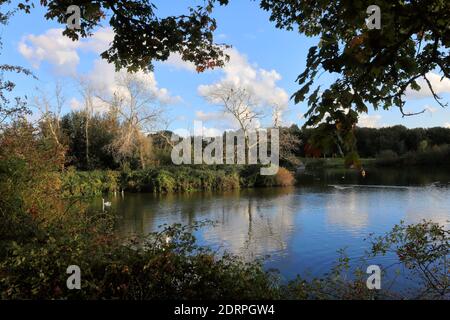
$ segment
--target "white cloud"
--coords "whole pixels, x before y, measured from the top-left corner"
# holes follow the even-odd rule
[[[41,35],[28,35],[23,38],[19,44],[18,50],[35,68],[39,68],[42,62],[48,62],[53,66],[56,72],[60,74],[80,77],[77,73],[77,67],[80,61],[79,52],[93,52],[99,54],[108,48],[111,41],[113,40],[114,34],[111,28],[102,28],[95,31],[91,37],[77,41],[73,41],[62,34],[63,29],[50,29]],[[94,61],[92,70],[81,77],[88,80],[94,88],[107,94],[111,94],[120,89],[117,85],[115,81],[118,75],[126,73],[126,71],[116,72],[114,66],[103,59],[99,58]],[[153,73],[145,73],[141,71],[136,74],[148,87],[158,101],[165,104],[176,103],[182,99],[179,97],[173,97],[166,88],[160,88]],[[81,103],[73,97],[70,103],[72,109],[76,109],[81,107]],[[98,111],[102,111],[103,107],[100,99],[96,99],[96,105],[100,106]]]
[[[225,130],[231,130],[238,129],[239,125],[235,119],[229,114],[219,111],[207,112],[201,111],[203,110],[199,110],[195,112],[196,120],[204,122],[211,122],[215,124],[217,128],[223,132]]]
[[[223,117],[228,117],[222,112],[203,112],[202,110],[198,110],[195,114],[196,114],[196,119],[197,119],[201,121],[221,121],[225,118]]]
[[[439,110],[435,107],[429,106],[430,105],[425,105],[424,108],[424,110],[428,111],[431,115],[432,114],[438,111]]]
[[[86,75],[87,80],[94,86],[94,88],[107,94],[113,94],[113,93],[121,90],[116,81],[117,77],[126,74],[126,70],[122,70],[116,73],[114,66],[101,59],[96,59],[94,62],[94,66],[91,72]],[[144,83],[159,102],[166,104],[176,103],[180,101],[181,97],[173,97],[166,88],[160,88],[155,78],[154,73],[148,73],[141,71],[135,73],[138,79]]]
[[[109,106],[104,101],[97,97],[93,97],[92,101],[94,114],[95,113],[103,113],[108,111],[109,110]],[[72,97],[69,102],[70,109],[74,111],[80,111],[84,109],[84,107],[83,102],[78,99],[74,97]]]
[[[443,126],[446,128],[450,129],[450,122],[446,122],[446,124],[445,122]]]
[[[92,71],[80,77],[85,80],[98,92],[106,96],[111,96],[116,92],[120,92],[123,94],[128,94],[124,90],[117,82],[118,77],[125,75],[126,71],[122,70],[116,73],[114,66],[101,59],[95,59]],[[172,96],[166,88],[160,88],[155,78],[154,73],[147,73],[140,71],[135,74],[139,80],[143,82],[155,98],[156,101],[163,104],[179,103],[182,99],[178,96]],[[107,110],[107,107],[101,99],[95,98],[94,105],[98,106],[95,110],[101,112]],[[81,106],[81,101],[74,102],[72,99],[71,104],[72,108]]]
[[[71,110],[77,111],[78,110],[82,110],[83,108],[82,103],[78,100],[76,98],[72,98],[69,102],[69,103]]]
[[[230,49],[226,52],[230,55],[230,61],[221,69],[225,76],[219,81],[210,85],[199,85],[198,90],[199,94],[203,96],[207,96],[209,92],[213,92],[222,87],[231,85],[245,88],[252,93],[255,99],[262,105],[269,107],[275,105],[279,105],[282,110],[286,110],[289,100],[289,96],[283,88],[277,86],[277,82],[281,79],[281,75],[276,70],[266,70],[254,64],[250,64],[246,56],[241,54],[235,49]]]
[[[34,68],[39,68],[40,64],[44,61],[51,63],[59,73],[74,73],[80,60],[79,56],[76,50],[80,45],[79,42],[75,42],[68,38],[63,36],[61,32],[64,29],[49,29],[47,32],[41,35],[36,35],[30,34],[23,38],[19,44],[18,51],[31,63]]]
[[[444,94],[446,93],[450,93],[450,79],[446,78],[441,80],[442,77],[438,74],[431,72],[427,74],[427,78],[430,82],[434,91],[438,95]],[[419,99],[423,98],[432,97],[432,93],[429,88],[428,85],[424,79],[421,79],[417,81],[421,89],[418,91],[413,90],[409,87],[406,91],[406,97],[409,99]]]
[[[196,71],[196,67],[193,63],[188,61],[184,61],[179,53],[172,53],[167,60],[163,62],[163,64],[174,67],[174,68],[194,72]]]
[[[381,116],[379,115],[373,115],[371,116],[366,114],[362,114],[359,116],[358,125],[360,127],[376,128],[379,127],[379,121],[381,120]]]
[[[194,135],[198,136],[207,137],[217,137],[222,135],[224,131],[216,128],[203,126],[201,129],[196,132],[194,132]]]
[[[72,75],[76,73],[76,68],[80,61],[79,50],[90,52],[100,53],[107,49],[109,44],[113,38],[113,32],[111,28],[100,29],[93,34],[90,38],[73,41],[61,33],[65,29],[57,28],[47,30],[44,34],[36,35],[30,34],[22,38],[18,47],[19,52],[31,63],[34,68],[39,68],[42,62],[49,62],[57,73],[67,75]]]

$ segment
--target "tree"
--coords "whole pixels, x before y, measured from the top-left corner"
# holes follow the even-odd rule
[[[213,104],[221,105],[223,113],[230,115],[238,124],[245,138],[245,143],[247,148],[250,148],[249,143],[249,130],[258,126],[263,114],[258,108],[258,102],[250,90],[244,87],[239,87],[232,84],[224,84],[219,86],[215,86],[206,92],[203,93],[207,101]]]
[[[65,99],[64,95],[62,91],[62,85],[58,81],[55,85],[53,98],[50,98],[43,90],[39,90],[39,96],[34,97],[34,105],[39,111],[41,115],[40,119],[41,129],[44,135],[50,135],[54,142],[58,150],[64,151],[65,147],[62,138],[62,134],[60,125],[61,123],[61,113],[62,109],[65,104]]]
[[[155,130],[163,112],[162,107],[157,104],[157,100],[155,95],[147,86],[145,80],[138,74],[119,74],[116,79],[118,88],[114,93],[112,98],[102,98],[109,106],[112,112],[117,115],[118,122],[120,123],[120,128],[117,136],[110,146],[117,158],[123,160],[129,159],[136,153],[139,158],[141,167],[145,168],[150,156],[151,146],[151,141],[148,135]]]
[[[95,109],[94,103],[96,96],[95,89],[92,83],[87,79],[79,76],[76,80],[78,84],[79,91],[83,99],[83,114],[85,118],[84,124],[85,134],[85,146],[86,150],[85,154],[86,158],[86,165],[88,169],[91,167],[90,160],[90,132],[89,134],[90,121],[94,113]]]
[[[66,160],[68,165],[74,166],[80,170],[86,170],[90,168],[107,169],[116,169],[118,166],[109,147],[117,135],[119,130],[119,125],[116,121],[115,117],[109,113],[99,114],[94,114],[90,121],[90,153],[89,164],[89,168],[86,161],[86,147],[85,124],[86,118],[84,113],[79,111],[74,111],[67,114],[62,117],[60,127],[67,147]]]
[[[450,33],[448,27],[450,16],[450,2],[443,0],[426,0],[406,1],[379,0],[371,2],[363,1],[289,1],[261,0],[260,4],[263,9],[270,12],[270,20],[275,22],[278,28],[290,30],[296,29],[308,36],[314,36],[320,39],[318,44],[310,48],[305,71],[297,79],[301,87],[293,96],[296,103],[307,100],[309,108],[305,125],[338,132],[340,137],[346,140],[346,152],[351,151],[355,146],[352,133],[358,118],[358,114],[368,112],[368,105],[372,105],[374,109],[397,106],[404,117],[415,113],[404,112],[405,100],[404,95],[407,89],[420,90],[420,79],[424,86],[429,88],[433,96],[440,105],[444,106],[429,80],[429,72],[438,72],[444,77],[449,78],[450,72]],[[377,4],[381,9],[382,29],[368,29],[365,20],[368,16],[366,11],[369,4]],[[334,75],[336,79],[327,89],[317,85],[310,94],[320,70]]]
[[[401,264],[409,270],[419,284],[414,299],[439,299],[448,300],[450,297],[450,283],[448,273],[448,261],[450,249],[450,231],[440,224],[430,221],[425,220],[416,224],[407,225],[402,221],[399,225],[395,225],[391,232],[383,236],[370,235],[371,244],[370,257],[381,256],[385,255],[390,252],[395,254],[398,258],[399,262],[396,264]]]
[[[280,148],[279,152],[280,160],[280,165],[287,168],[294,169],[301,163],[297,156],[299,154],[300,148],[302,142],[300,129],[296,125],[292,125],[292,126],[288,128],[284,127],[279,127],[280,132],[279,137],[279,142]]]
[[[5,74],[11,72],[36,78],[31,71],[22,67],[8,64],[0,64],[0,126],[7,120],[19,116],[19,117],[30,113],[30,111],[26,105],[26,99],[18,96],[11,98],[15,101],[12,103],[9,94],[15,89],[15,83],[5,78]],[[0,25],[7,25],[9,18],[13,15],[14,11],[0,12]],[[0,5],[5,4],[9,4],[10,0],[0,0]],[[2,48],[3,44],[0,36],[0,49]]]
[[[177,16],[157,17],[157,8],[153,1],[147,0],[93,0],[89,1],[81,0],[68,1],[54,0],[42,0],[40,4],[47,7],[46,18],[56,20],[62,24],[66,24],[67,20],[66,12],[69,5],[78,5],[82,12],[80,30],[65,29],[64,34],[76,41],[81,37],[87,37],[91,34],[93,29],[101,25],[107,19],[115,34],[110,47],[100,55],[109,62],[114,63],[117,69],[125,69],[129,71],[152,70],[154,61],[165,61],[171,53],[179,53],[183,60],[193,62],[197,67],[198,71],[222,66],[228,58],[223,52],[224,45],[214,44],[213,33],[216,28],[216,22],[211,16],[215,3],[226,4],[229,0],[208,0],[197,6],[188,8],[188,13]],[[19,3],[18,7],[26,12],[30,12],[34,5],[33,0],[25,0]]]

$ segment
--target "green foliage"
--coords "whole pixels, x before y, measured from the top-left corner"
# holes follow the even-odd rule
[[[154,61],[166,61],[171,53],[176,52],[180,54],[183,60],[193,62],[197,67],[198,71],[222,66],[227,58],[222,51],[224,47],[215,44],[213,40],[213,33],[216,28],[216,22],[211,16],[215,1],[206,1],[201,5],[187,8],[187,13],[177,16],[162,17],[157,15],[157,9],[153,1],[146,0],[138,1],[101,1],[97,0],[87,1],[74,0],[69,4],[81,7],[81,30],[64,29],[64,34],[73,40],[90,36],[95,28],[105,23],[105,18],[109,17],[107,22],[114,30],[114,38],[108,49],[101,54],[102,58],[115,65],[117,69],[129,69],[127,71],[152,70]],[[47,8],[45,19],[57,20],[60,24],[66,24],[67,17],[66,12],[68,6],[66,2],[47,0],[40,3]],[[26,12],[31,11],[30,0],[25,0],[19,3],[18,7]],[[218,0],[219,4],[226,4],[228,0]]]
[[[122,239],[115,237],[112,231],[113,221],[110,216],[98,215],[91,217],[79,213],[71,215],[65,224],[50,224],[37,235],[20,244],[13,241],[0,263],[0,290],[2,299],[206,299],[384,299],[412,298],[395,294],[384,288],[379,291],[368,290],[365,284],[366,274],[362,268],[351,269],[352,262],[346,255],[344,250],[340,251],[340,256],[330,273],[321,278],[307,280],[299,276],[295,279],[286,283],[281,282],[275,271],[264,271],[261,261],[247,262],[238,257],[228,254],[219,255],[211,250],[197,245],[193,232],[205,224],[197,224],[193,226],[165,226],[163,230],[141,238]],[[401,265],[416,271],[424,280],[420,295],[413,298],[448,298],[447,262],[449,251],[449,231],[434,223],[426,222],[416,225],[398,226],[382,237],[374,238],[371,255],[383,254],[392,249],[399,255]],[[68,290],[66,286],[66,267],[75,264],[82,269],[82,290]]]
[[[125,190],[137,192],[155,192],[159,193],[176,192],[186,192],[204,190],[229,190],[239,188],[239,177],[237,172],[228,167],[217,168],[206,166],[167,166],[163,167],[150,168],[143,170],[139,170],[123,173],[121,179]]]
[[[291,186],[295,184],[295,179],[293,174],[289,170],[280,167],[276,175],[260,175],[260,166],[248,166],[241,170],[241,184],[246,187],[284,187]]]
[[[260,166],[241,166],[235,167],[223,165],[219,166],[171,166],[153,167],[139,170],[107,171],[96,170],[92,171],[76,171],[74,167],[70,167],[60,174],[63,193],[63,197],[90,197],[118,191],[166,193],[219,190],[231,190],[250,187],[264,187],[287,186],[293,185],[295,180],[291,172],[281,167],[278,173],[272,176],[260,176]]]
[[[0,272],[4,275],[0,281],[1,298],[6,299],[70,298],[83,299],[236,299],[275,298],[274,276],[264,271],[260,263],[247,263],[236,257],[227,254],[221,257],[216,256],[211,250],[197,246],[192,233],[196,227],[171,226],[158,233],[151,234],[143,239],[135,239],[124,245],[123,239],[114,238],[109,229],[102,227],[108,220],[107,216],[93,220],[80,218],[68,228],[62,228],[55,226],[48,228],[45,236],[21,246],[13,245],[7,258],[0,263]],[[68,290],[66,286],[66,267],[74,263],[82,269],[82,290]]]
[[[96,168],[107,169],[118,169],[118,164],[115,160],[109,147],[116,137],[117,123],[108,114],[104,115],[97,114],[90,116],[88,132],[89,136],[89,158],[86,157],[86,134],[85,130],[86,120],[86,116],[84,112],[70,112],[63,117],[60,124],[65,143],[67,144],[67,165],[75,167],[80,170],[91,170]]]
[[[407,225],[403,223],[395,226],[389,234],[378,237],[372,237],[372,245],[371,256],[384,255],[389,252],[395,253],[402,265],[411,270],[416,281],[421,281],[422,290],[420,290],[415,298],[450,299],[449,259],[450,257],[450,231],[443,226],[433,222],[424,220],[423,222],[417,224]]]
[[[88,197],[100,195],[103,193],[113,192],[117,192],[119,188],[119,173],[115,171],[97,171],[99,170],[85,172],[83,171],[76,171],[74,167],[70,167],[61,174],[63,194],[66,197]]]
[[[25,212],[25,203],[21,196],[24,187],[26,188],[25,182],[27,177],[27,169],[24,159],[12,158],[0,162],[0,194],[2,195],[0,198],[0,257],[5,256],[5,251],[12,241],[20,242],[29,237],[33,236],[35,229],[35,223],[30,215]]]
[[[439,146],[435,146],[427,149],[414,152],[412,151],[408,152],[401,156],[397,156],[395,152],[387,150],[380,154],[379,159],[377,159],[375,164],[379,166],[448,166],[450,157],[450,145],[443,145]]]
[[[292,1],[260,0],[260,7],[270,13],[270,20],[275,22],[278,29],[296,30],[308,36],[319,38],[319,42],[309,50],[304,72],[300,74],[297,80],[301,87],[293,96],[296,103],[307,100],[309,108],[306,114],[306,126],[316,127],[329,132],[330,137],[339,134],[350,146],[343,151],[348,152],[353,150],[352,133],[357,122],[359,114],[368,112],[368,107],[388,109],[393,106],[397,106],[403,115],[411,115],[404,111],[405,98],[404,94],[408,88],[420,90],[419,80],[425,86],[430,88],[437,103],[444,106],[433,89],[429,77],[430,72],[440,73],[443,77],[450,78],[450,66],[448,56],[450,41],[448,34],[448,22],[450,18],[450,2],[444,0],[394,1],[390,0],[364,1],[325,1],[321,0],[305,1]],[[366,10],[369,5],[378,5],[381,11],[381,29],[368,29],[365,21],[368,16]],[[326,88],[322,88],[315,83],[322,71],[333,75],[335,80]]]
[[[378,156],[384,150],[391,150],[400,156],[408,152],[425,151],[433,146],[450,145],[450,129],[438,127],[432,128],[421,128],[409,129],[403,126],[398,125],[391,127],[386,127],[377,129],[373,128],[356,128],[355,133],[357,141],[357,149],[361,157],[373,158]]]

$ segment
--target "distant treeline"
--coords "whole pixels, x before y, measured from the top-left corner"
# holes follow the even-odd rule
[[[368,158],[376,158],[387,151],[402,157],[409,152],[423,152],[439,146],[450,145],[450,129],[441,127],[427,128],[428,129],[421,128],[409,129],[400,125],[396,126],[376,129],[372,128],[357,128],[355,132],[357,140],[357,150],[361,157]]]
[[[169,142],[172,133],[168,131],[147,135],[144,144],[141,140],[140,145],[124,156],[117,157],[117,150],[113,147],[120,129],[120,124],[109,114],[95,114],[89,120],[88,132],[86,129],[86,117],[83,112],[70,112],[59,120],[59,139],[66,149],[66,166],[72,166],[79,170],[114,170],[126,168],[133,170],[172,164],[170,155],[172,147]],[[423,163],[427,154],[437,153],[446,155],[446,146],[450,144],[450,129],[441,127],[409,129],[403,126],[398,125],[393,127],[379,128],[355,128],[357,152],[361,158],[375,158],[384,159],[413,158],[418,156]],[[289,127],[280,127],[280,166],[292,169],[299,164],[299,158],[340,157],[339,146],[338,142],[329,137],[318,139],[313,129],[301,129],[296,124]],[[42,123],[44,133],[46,125]]]

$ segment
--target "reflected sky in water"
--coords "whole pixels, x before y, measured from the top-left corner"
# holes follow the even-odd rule
[[[273,188],[233,191],[222,193],[205,192],[186,194],[158,195],[148,194],[126,194],[124,200],[120,196],[109,198],[113,203],[112,209],[118,214],[118,232],[123,235],[135,233],[144,234],[157,230],[160,225],[176,223],[188,224],[206,219],[218,222],[214,226],[206,227],[196,233],[200,243],[218,250],[226,250],[239,255],[248,260],[269,255],[265,266],[279,269],[283,277],[289,279],[300,273],[315,276],[321,275],[329,270],[338,257],[337,250],[346,247],[347,253],[351,258],[361,257],[369,245],[365,239],[369,233],[381,234],[388,231],[402,219],[407,223],[419,222],[423,219],[430,219],[448,225],[450,218],[450,188],[447,181],[436,183],[429,182],[425,185],[382,185],[368,179],[364,185],[352,180],[334,184],[323,177],[316,179],[319,183],[307,186],[292,188]],[[376,262],[384,265],[392,263],[392,257],[387,257]]]

